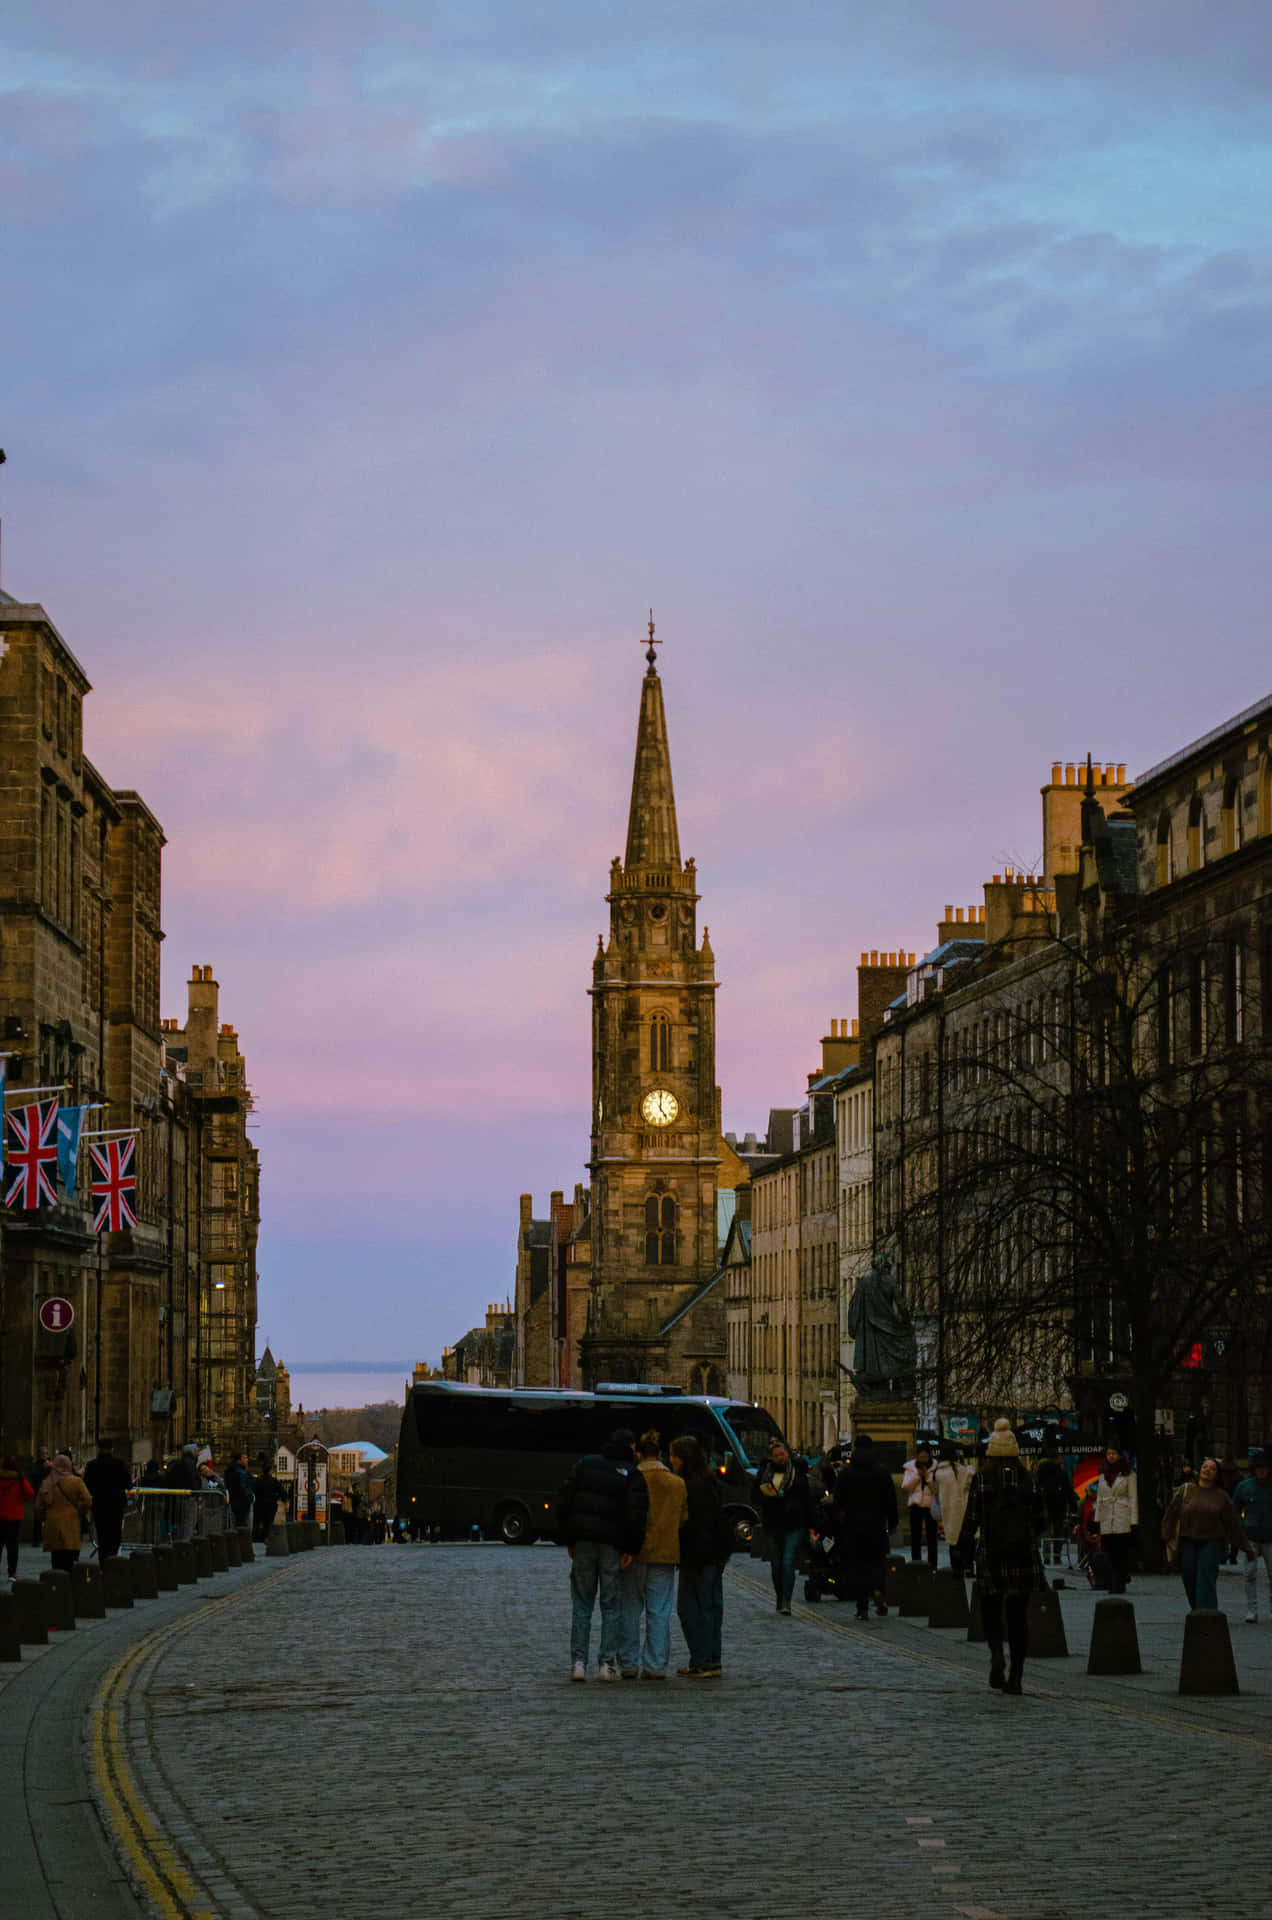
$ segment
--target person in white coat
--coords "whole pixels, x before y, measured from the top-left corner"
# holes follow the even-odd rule
[[[959,1459],[956,1448],[947,1444],[940,1447],[934,1473],[934,1486],[952,1569],[963,1571],[963,1562],[957,1545],[965,1511],[973,1468]]]
[[[1137,1477],[1127,1458],[1117,1446],[1110,1444],[1105,1450],[1104,1465],[1096,1485],[1093,1518],[1100,1535],[1101,1547],[1109,1561],[1111,1594],[1125,1593],[1133,1535],[1139,1521]]]

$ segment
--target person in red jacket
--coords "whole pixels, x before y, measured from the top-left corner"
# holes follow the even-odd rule
[[[10,1581],[17,1577],[20,1532],[25,1504],[35,1499],[33,1489],[22,1473],[15,1456],[9,1455],[0,1462],[0,1546],[7,1556],[7,1576]]]

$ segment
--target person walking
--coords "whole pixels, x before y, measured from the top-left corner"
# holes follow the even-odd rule
[[[782,1441],[773,1441],[769,1459],[759,1471],[755,1482],[756,1502],[761,1525],[768,1536],[771,1549],[771,1572],[778,1614],[790,1616],[798,1552],[807,1539],[811,1518],[811,1500],[806,1471]]]
[[[677,1613],[688,1650],[688,1665],[678,1670],[685,1678],[722,1677],[723,1570],[733,1546],[732,1528],[725,1515],[719,1485],[711,1472],[698,1439],[684,1435],[670,1443],[670,1462],[673,1473],[679,1474],[686,1487],[686,1516],[681,1526]]]
[[[1053,1451],[1044,1455],[1035,1471],[1034,1482],[1046,1512],[1046,1548],[1059,1564],[1065,1560],[1068,1539],[1077,1520],[1078,1506],[1072,1481],[1059,1455]]]
[[[646,1480],[635,1465],[633,1433],[626,1429],[616,1429],[600,1452],[583,1456],[570,1471],[559,1502],[558,1533],[569,1550],[572,1609],[571,1640],[571,1680],[586,1681],[592,1617],[598,1595],[600,1602],[600,1651],[598,1679],[617,1682],[621,1574],[643,1547],[650,1506]]]
[[[1218,1461],[1209,1457],[1201,1462],[1196,1485],[1180,1486],[1162,1519],[1162,1537],[1167,1546],[1168,1558],[1176,1558],[1191,1610],[1218,1608],[1217,1579],[1225,1544],[1236,1544],[1252,1563],[1257,1558],[1230,1498],[1220,1483]]]
[[[246,1528],[251,1531],[254,1501],[254,1485],[248,1462],[250,1457],[244,1448],[232,1459],[225,1472],[224,1483],[235,1530]]]
[[[676,1568],[679,1562],[681,1528],[687,1516],[687,1497],[684,1479],[660,1459],[661,1434],[651,1430],[641,1435],[636,1448],[638,1469],[646,1481],[648,1515],[642,1548],[620,1575],[620,1614],[618,1658],[621,1677],[626,1680],[645,1679],[665,1682],[669,1674],[671,1620],[676,1598]]]
[[[118,1555],[130,1488],[128,1469],[115,1453],[113,1439],[99,1438],[97,1455],[85,1467],[83,1479],[92,1500],[93,1522],[100,1564]]]
[[[1252,1624],[1257,1622],[1257,1569],[1260,1558],[1264,1564],[1269,1590],[1269,1604],[1272,1611],[1272,1458],[1265,1452],[1257,1452],[1251,1456],[1251,1473],[1238,1482],[1232,1499],[1238,1518],[1255,1553],[1255,1558],[1248,1560],[1245,1571],[1246,1622]]]
[[[911,1460],[904,1464],[902,1479],[902,1492],[907,1495],[910,1526],[910,1556],[913,1563],[921,1562],[926,1548],[929,1565],[935,1572],[938,1555],[938,1539],[934,1463],[930,1448],[921,1445]]]
[[[1137,1477],[1128,1460],[1117,1445],[1109,1444],[1105,1450],[1104,1463],[1095,1488],[1093,1521],[1109,1564],[1110,1592],[1114,1596],[1124,1593],[1128,1582],[1128,1568],[1134,1533],[1139,1521]]]
[[[51,1468],[52,1457],[48,1450],[42,1448],[33,1462],[28,1478],[33,1491],[33,1501],[38,1495],[41,1487]],[[37,1547],[40,1543],[40,1522],[33,1511],[31,1541]]]
[[[35,1509],[42,1528],[41,1537],[54,1569],[70,1571],[79,1557],[82,1543],[83,1521],[92,1511],[92,1500],[88,1488],[76,1473],[69,1455],[58,1453],[53,1458],[50,1469],[36,1496]]]
[[[1043,1522],[1034,1484],[1019,1457],[1019,1445],[1007,1419],[999,1418],[988,1441],[986,1457],[971,1481],[959,1543],[974,1560],[976,1585],[990,1656],[989,1687],[1013,1695],[1020,1695],[1028,1641],[1028,1604],[1030,1592],[1047,1589],[1037,1543]],[[1004,1628],[1010,1656],[1009,1669],[1004,1662]]]
[[[262,1454],[259,1464],[259,1470],[253,1481],[253,1537],[258,1541],[268,1541],[279,1505],[285,1497],[284,1487],[275,1475],[266,1456]]]
[[[891,1476],[877,1456],[871,1435],[857,1434],[849,1462],[840,1471],[835,1484],[832,1509],[836,1559],[844,1594],[855,1601],[857,1619],[868,1619],[871,1598],[880,1617],[889,1612],[885,1595],[886,1565],[889,1537],[898,1522],[896,1491]]]
[[[193,1539],[197,1515],[197,1496],[201,1494],[205,1485],[198,1463],[198,1446],[192,1442],[186,1442],[167,1468],[165,1484],[170,1490],[183,1496],[171,1520],[171,1538],[178,1543]]]
[[[17,1578],[21,1527],[26,1503],[34,1500],[34,1490],[22,1472],[16,1455],[8,1455],[0,1463],[0,1547],[6,1558],[5,1577],[10,1581]]]
[[[969,1485],[974,1470],[960,1459],[958,1451],[952,1444],[943,1444],[939,1450],[933,1476],[935,1496],[948,1549],[951,1569],[962,1572],[963,1564],[958,1543],[966,1507]]]

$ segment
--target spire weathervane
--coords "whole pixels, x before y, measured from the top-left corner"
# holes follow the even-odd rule
[[[648,630],[648,648],[646,657],[651,669],[656,666],[656,647],[663,643],[655,635],[655,625],[651,608],[649,613]]]

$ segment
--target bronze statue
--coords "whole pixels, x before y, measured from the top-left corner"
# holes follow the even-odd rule
[[[858,1391],[866,1395],[880,1395],[895,1391],[907,1392],[913,1390],[917,1362],[915,1334],[911,1318],[892,1275],[884,1268],[873,1268],[859,1281],[849,1304],[848,1331],[855,1344],[852,1378]]]

